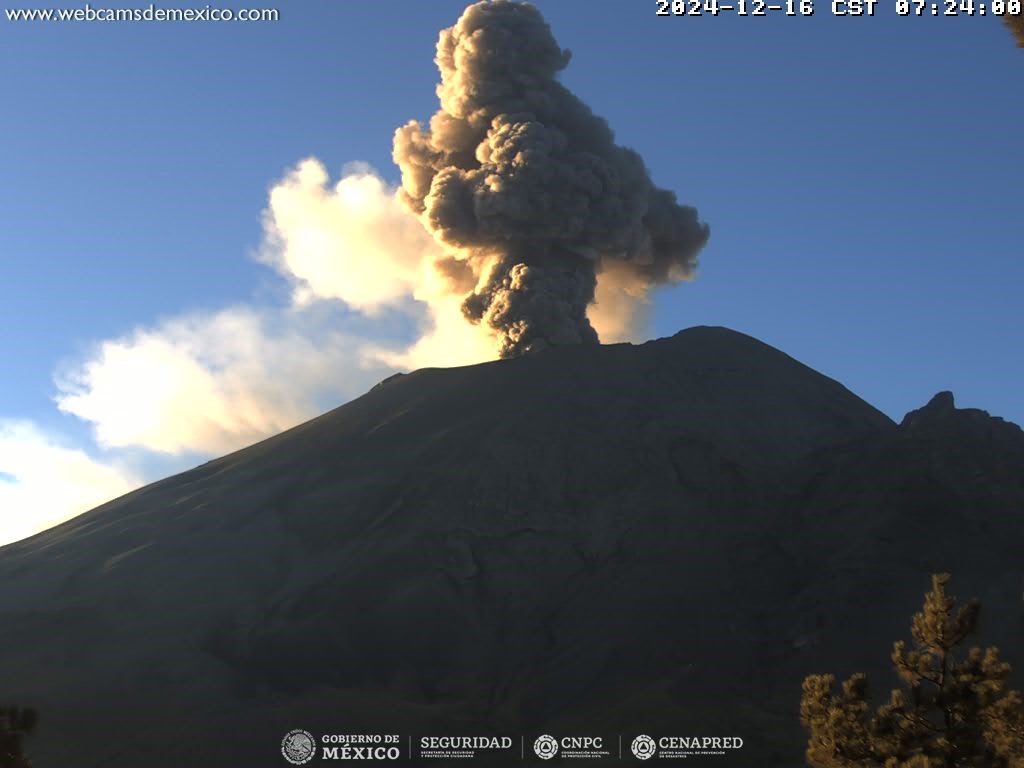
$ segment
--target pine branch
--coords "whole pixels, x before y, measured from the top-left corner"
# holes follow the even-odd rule
[[[1024,48],[1024,14],[1014,15],[1007,14],[1002,17],[1004,22],[1016,39],[1018,47]]]

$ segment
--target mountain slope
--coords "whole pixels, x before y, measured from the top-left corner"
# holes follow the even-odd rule
[[[958,594],[977,594],[1004,610],[995,633],[1011,661],[1022,657],[1018,565],[1024,446],[1019,429],[977,412],[957,411],[945,396],[899,426],[835,382],[750,337],[721,328],[696,328],[648,344],[557,348],[513,360],[391,377],[357,400],[273,438],[135,492],[33,538],[0,549],[0,673],[6,697],[41,708],[44,719],[32,749],[39,766],[283,765],[279,738],[294,726],[318,733],[572,730],[726,732],[744,737],[741,765],[795,765],[801,761],[796,706],[803,673],[886,666],[891,641],[904,634],[932,569],[951,569]]]

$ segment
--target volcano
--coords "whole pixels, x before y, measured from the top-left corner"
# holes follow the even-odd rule
[[[892,640],[909,637],[909,623],[934,572],[950,571],[956,595],[982,599],[981,643],[998,645],[1009,662],[1024,663],[1021,553],[1024,549],[1024,436],[1019,427],[978,410],[957,408],[946,392],[897,424],[836,382],[755,339],[724,328],[698,327],[643,345],[568,346],[464,368],[421,370],[385,380],[356,400],[272,438],[126,495],[43,533],[0,549],[0,678],[4,698],[41,711],[40,730],[26,744],[38,767],[285,766],[280,740],[293,728],[321,734],[400,734],[403,758],[411,735],[512,735],[516,747],[510,765],[532,760],[530,734],[667,734],[741,737],[743,748],[707,759],[713,765],[792,766],[804,764],[798,709],[802,678],[811,672],[866,672],[880,693],[895,683],[888,668]],[[614,749],[609,762],[638,764],[632,754]]]

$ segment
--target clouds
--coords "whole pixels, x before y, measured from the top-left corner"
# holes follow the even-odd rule
[[[292,289],[291,300],[283,305],[254,301],[210,311],[190,310],[94,344],[87,354],[58,373],[55,402],[60,411],[90,423],[97,446],[114,451],[134,465],[146,465],[154,454],[180,457],[181,470],[195,461],[236,450],[296,425],[361,394],[395,370],[434,365],[459,365],[493,358],[491,339],[463,320],[456,304],[438,287],[445,278],[430,266],[438,249],[416,220],[398,204],[395,191],[365,165],[355,165],[334,184],[320,162],[309,158],[287,171],[269,192],[258,259],[274,268]],[[4,421],[0,437],[0,542],[18,539],[92,508],[147,481],[113,463],[103,463],[25,421]]]
[[[272,268],[291,292],[284,305],[255,300],[210,311],[189,310],[100,342],[56,377],[58,410],[91,424],[96,445],[142,467],[152,455],[180,457],[181,469],[202,459],[239,449],[298,424],[359,395],[396,370],[471,364],[497,358],[499,343],[491,328],[466,321],[462,306],[464,295],[476,287],[476,279],[461,269],[401,202],[401,193],[364,164],[353,164],[335,182],[320,161],[309,157],[287,170],[269,191],[257,261]],[[0,474],[0,541],[20,538],[55,524],[157,478],[141,477],[117,463],[100,461],[27,423],[0,422]],[[597,275],[597,303],[589,308],[594,327],[613,342],[640,336],[647,283],[612,265]]]
[[[387,184],[365,163],[351,163],[335,184],[320,161],[310,157],[297,164],[271,189],[264,217],[264,241],[257,258],[273,267],[292,285],[295,308],[305,307],[316,301],[336,300],[380,323],[388,312],[402,314],[415,324],[415,334],[402,344],[382,344],[374,331],[364,336],[359,347],[359,357],[399,369],[464,365],[493,359],[497,354],[497,337],[488,329],[472,325],[463,318],[459,289],[472,290],[473,284],[464,284],[441,248],[402,203],[399,190]]]
[[[92,423],[96,442],[105,448],[134,448],[171,455],[216,455],[235,450],[291,427],[360,394],[397,369],[471,364],[495,357],[495,341],[489,331],[466,322],[451,288],[451,278],[435,267],[443,253],[418,222],[400,203],[396,192],[365,164],[355,164],[335,183],[317,159],[305,159],[287,172],[270,190],[263,218],[264,237],[256,259],[274,268],[292,289],[290,303],[284,306],[252,303],[209,312],[188,312],[96,344],[89,355],[57,378],[59,410]]]
[[[29,422],[22,420],[0,420],[0,544],[18,540],[50,527],[139,487],[144,481],[125,467],[93,459],[81,450],[68,447]]]
[[[340,402],[359,394],[388,372],[384,365],[366,353],[364,341],[329,328],[321,314],[253,307],[233,307],[211,314],[187,314],[100,344],[89,359],[58,380],[58,408],[93,424],[97,442],[104,447],[136,447],[167,454],[219,454],[238,449],[317,415],[326,401]]]
[[[56,376],[58,410],[90,423],[96,444],[142,466],[154,455],[181,457],[180,465],[236,450],[296,425],[361,394],[397,369],[466,364],[493,358],[493,339],[466,321],[443,285],[448,279],[431,265],[440,252],[428,234],[398,202],[395,191],[365,165],[354,165],[335,183],[318,160],[308,158],[289,170],[270,188],[258,260],[272,267],[293,291],[285,305],[255,300],[210,311],[189,310],[100,342]],[[98,461],[27,422],[6,421],[3,427],[0,460],[0,541],[15,540],[73,516],[155,478],[141,478],[113,464]]]
[[[365,164],[353,164],[337,183],[332,185],[325,167],[317,159],[307,158],[290,171],[270,191],[268,207],[264,214],[264,243],[259,256],[295,285],[295,301],[301,305],[316,299],[339,299],[351,308],[374,314],[413,295],[436,246],[416,220],[404,212],[392,189]]]

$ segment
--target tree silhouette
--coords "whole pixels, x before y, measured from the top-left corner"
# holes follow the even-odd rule
[[[954,651],[976,628],[980,605],[974,600],[954,611],[956,600],[946,593],[950,574],[933,575],[932,588],[925,596],[923,611],[914,615],[911,630],[915,648],[910,650],[902,640],[895,643],[891,658],[905,688],[892,691],[888,702],[870,712],[865,674],[854,674],[833,694],[834,675],[811,675],[804,680],[800,711],[801,723],[810,731],[805,760],[814,768],[1024,768],[1024,702],[1018,692],[1009,688],[1010,665],[999,660],[998,648],[971,648],[959,660]]]
[[[23,737],[34,732],[38,719],[36,711],[29,708],[11,707],[0,707],[0,768],[32,768],[32,761],[25,756],[23,750]]]
[[[1018,47],[1024,48],[1024,14],[1019,14],[1015,15],[1005,14],[1002,18],[1013,34],[1016,38]]]

